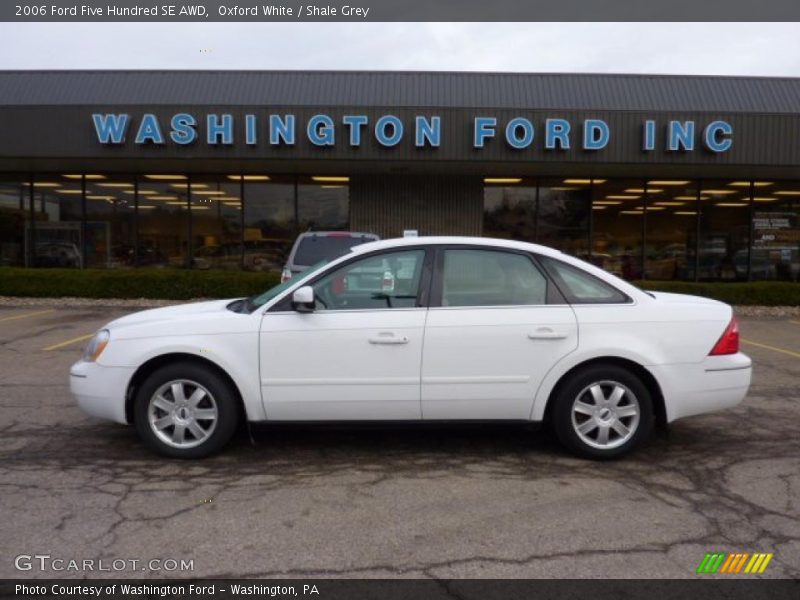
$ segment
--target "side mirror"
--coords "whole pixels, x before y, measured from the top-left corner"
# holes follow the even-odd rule
[[[315,309],[314,289],[310,286],[303,286],[294,291],[292,297],[292,306],[294,310],[300,313],[312,313]]]

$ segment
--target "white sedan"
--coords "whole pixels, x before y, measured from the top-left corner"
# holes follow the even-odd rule
[[[83,409],[91,415],[135,426],[146,446],[163,455],[197,459],[222,449],[242,421],[508,421],[549,423],[567,449],[591,459],[617,457],[645,441],[656,423],[736,406],[746,395],[751,379],[751,360],[739,351],[738,325],[729,305],[700,297],[643,291],[600,269],[549,248],[520,242],[458,237],[423,237],[380,241],[362,245],[330,263],[317,265],[297,277],[252,298],[203,302],[143,311],[115,320],[100,330],[70,372],[71,391]]]

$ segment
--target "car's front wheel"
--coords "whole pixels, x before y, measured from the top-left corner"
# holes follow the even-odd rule
[[[635,374],[619,366],[598,364],[579,371],[560,387],[556,395],[552,414],[554,430],[559,440],[569,449],[580,456],[597,459],[614,458],[629,452],[649,436],[653,426],[654,413],[651,395],[646,387]]]
[[[219,451],[231,438],[236,428],[239,417],[235,394],[228,382],[213,371],[191,362],[181,362],[167,365],[154,371],[139,388],[135,398],[134,419],[139,435],[147,447],[161,455],[177,458],[201,458]]]

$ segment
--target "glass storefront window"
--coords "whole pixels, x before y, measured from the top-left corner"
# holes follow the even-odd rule
[[[687,280],[694,279],[698,209],[697,204],[698,182],[689,180],[671,179],[652,179],[647,182],[646,217],[645,278],[655,280]]]
[[[0,266],[22,266],[26,264],[25,251],[25,232],[27,228],[29,216],[28,206],[29,202],[29,186],[24,185],[29,182],[25,176],[2,175],[0,179]]]
[[[144,175],[138,177],[138,266],[159,267],[183,267],[187,266],[189,213],[188,206],[188,178],[183,175]]]
[[[701,184],[700,203],[700,220],[699,255],[697,279],[707,281],[746,280],[748,276],[748,261],[750,185],[749,181],[703,180]]]
[[[85,266],[93,268],[120,267],[135,267],[134,232],[135,185],[133,176],[126,176],[87,174],[85,183],[86,193],[86,236],[84,242]]]
[[[347,230],[349,226],[349,177],[253,175],[57,174],[0,174],[0,265],[79,268],[188,266],[199,269],[281,270],[298,233],[309,230]],[[552,179],[510,178],[484,182],[484,236],[537,242],[586,259],[626,279],[725,281],[758,280],[800,281],[800,182],[763,180],[591,179],[578,176]]]
[[[800,281],[800,182],[766,181],[754,181],[753,199],[751,279],[758,280]]]
[[[240,269],[242,265],[242,212],[241,183],[227,178],[222,179],[214,177],[199,177],[193,176],[191,180],[192,200],[191,204],[193,268],[204,269],[220,269],[233,270]]]
[[[595,184],[592,189],[592,244],[591,263],[628,280],[640,279],[642,275],[642,244],[645,192],[645,181],[632,180],[610,180],[601,184]]]
[[[299,177],[297,188],[297,223],[300,231],[315,230],[319,231],[340,230],[347,230],[349,225],[349,181],[347,177],[333,178],[326,182],[318,182],[312,177]]]
[[[26,243],[31,259],[31,264],[38,267],[79,268],[83,266],[82,205],[82,174],[72,175],[36,175],[33,182],[33,210],[35,223],[27,230]]]
[[[493,184],[487,183],[484,187],[483,235],[487,237],[511,239],[530,242],[536,242],[536,206],[537,190],[535,181],[528,181],[520,179],[518,184],[512,185],[505,183]]]
[[[586,258],[589,253],[588,238],[592,192],[592,181],[587,178],[570,177],[562,179],[549,179],[541,180],[539,192],[538,223],[538,243],[558,249],[575,256]],[[606,184],[606,180],[596,179],[594,185],[601,186]]]
[[[281,178],[263,175],[243,175],[244,197],[244,268],[248,270],[279,270],[284,266],[290,250],[297,234],[297,226],[295,210],[295,184],[293,178]],[[229,176],[234,180],[240,176]]]

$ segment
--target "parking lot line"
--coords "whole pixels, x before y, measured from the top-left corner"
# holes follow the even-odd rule
[[[798,325],[800,325],[800,321],[798,321],[790,320],[790,323]]]
[[[50,351],[65,347],[78,342],[86,340],[92,337],[94,333],[89,334],[70,339],[47,347],[42,350],[46,351]]]
[[[7,321],[22,319],[49,313],[54,312],[54,309],[50,309],[46,310],[38,311],[21,315],[17,315],[9,317],[1,318],[0,322]]]
[[[741,339],[743,343],[766,349],[785,354],[792,356],[796,358],[800,358],[800,353],[796,352],[786,349],[768,345],[760,343],[745,339]]]

